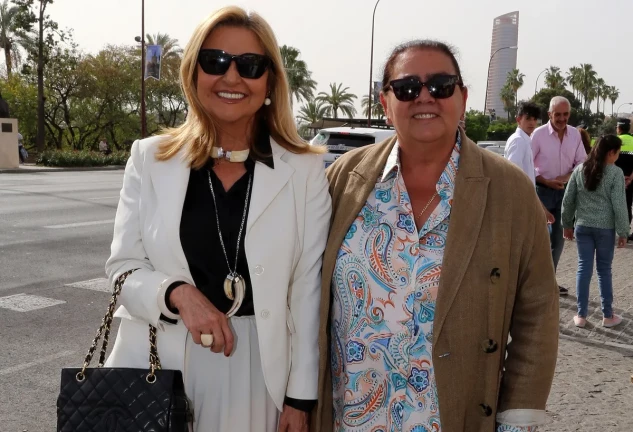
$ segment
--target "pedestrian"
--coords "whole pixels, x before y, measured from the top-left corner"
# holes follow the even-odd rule
[[[99,150],[103,155],[107,155],[111,154],[111,151],[108,144],[106,139],[104,138],[102,138],[99,144]]]
[[[571,108],[569,101],[561,95],[551,98],[548,114],[550,119],[548,123],[536,129],[532,136],[532,147],[534,159],[537,189],[537,194],[547,210],[554,215],[555,221],[551,226],[550,242],[555,271],[556,270],[564,247],[563,230],[561,222],[561,214],[562,202],[566,185],[574,168],[584,161],[587,155],[579,131],[574,127],[568,125]],[[568,289],[559,285],[559,295],[568,295]]]
[[[534,103],[530,102],[522,102],[519,106],[516,118],[517,124],[517,128],[514,134],[509,137],[504,148],[504,157],[519,167],[528,177],[535,186],[535,177],[534,160],[531,145],[531,135],[534,131],[540,118],[541,112],[540,107]],[[553,224],[555,220],[554,216],[542,205],[548,224]]]
[[[385,64],[380,98],[389,124],[394,125],[396,136],[378,144],[366,146],[342,155],[327,171],[333,202],[332,227],[324,255],[319,350],[321,354],[319,401],[312,430],[321,432],[392,431],[531,431],[545,420],[545,407],[553,377],[558,347],[558,294],[550,252],[545,217],[531,181],[513,165],[474,144],[457,125],[467,105],[468,94],[454,52],[444,43],[426,40],[410,42],[396,48]]]
[[[25,163],[28,157],[28,153],[24,147],[23,142],[23,137],[21,133],[17,133],[18,141],[18,151],[19,155],[20,163]]]
[[[619,237],[617,247],[625,247],[631,224],[627,220],[624,176],[622,170],[614,165],[619,156],[622,143],[621,139],[614,135],[607,135],[600,138],[586,161],[574,170],[564,196],[562,214],[565,240],[573,240],[575,235],[578,253],[578,265],[576,285],[578,314],[574,317],[574,323],[577,327],[584,328],[587,322],[589,291],[593,270],[593,262],[595,254],[603,316],[602,324],[606,327],[613,327],[621,323],[622,318],[614,314],[612,308],[613,293],[612,280],[612,262],[614,257],[615,237]]]
[[[6,100],[4,100],[0,92],[0,118],[10,118],[9,107],[9,106]]]
[[[320,148],[310,146],[298,136],[292,115],[290,91],[277,41],[268,23],[259,15],[234,6],[217,10],[197,27],[183,54],[180,77],[190,111],[185,124],[158,136],[135,142],[127,166],[114,228],[112,251],[105,268],[112,284],[129,270],[138,269],[125,279],[118,316],[122,318],[117,339],[108,366],[127,367],[146,364],[149,350],[148,323],[158,327],[157,345],[163,369],[183,370],[185,390],[194,408],[194,431],[308,432],[308,413],[316,403],[318,376],[318,332],[321,259],[327,237],[331,207]]]
[[[621,154],[615,165],[622,169],[625,176],[626,198],[628,217],[629,223],[631,223],[633,216],[632,210],[633,204],[633,137],[631,134],[631,120],[627,118],[619,118],[617,121],[617,127],[616,131],[622,142]],[[628,239],[629,241],[633,241],[633,234]]]

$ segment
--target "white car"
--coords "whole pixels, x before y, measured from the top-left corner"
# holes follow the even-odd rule
[[[325,165],[326,169],[330,165],[345,152],[367,145],[381,142],[395,135],[395,129],[387,129],[360,127],[335,127],[320,130],[318,134],[311,140],[310,145],[325,145],[328,151],[324,156]]]

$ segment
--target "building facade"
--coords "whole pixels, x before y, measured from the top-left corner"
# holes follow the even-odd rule
[[[517,67],[517,49],[504,49],[500,50],[501,48],[518,46],[519,12],[515,11],[495,18],[493,21],[493,25],[491,49],[490,55],[494,56],[490,63],[486,99],[486,106],[489,115],[492,109],[498,118],[505,118],[507,114],[502,101],[500,97],[501,91],[506,82],[508,73]]]

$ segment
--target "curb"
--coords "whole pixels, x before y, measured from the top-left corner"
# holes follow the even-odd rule
[[[60,172],[73,172],[96,171],[109,171],[124,170],[126,165],[121,165],[119,166],[89,167],[41,167],[9,169],[0,169],[0,174],[20,174],[37,173]]]

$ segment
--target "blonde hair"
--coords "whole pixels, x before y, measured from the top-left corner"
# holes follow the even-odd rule
[[[299,154],[308,153],[321,153],[325,150],[320,146],[311,146],[298,135],[292,112],[289,87],[276,37],[268,23],[257,13],[246,11],[239,7],[232,6],[223,8],[212,14],[197,27],[191,39],[184,50],[180,73],[181,86],[189,106],[189,110],[185,123],[179,127],[166,130],[163,134],[169,138],[160,145],[156,155],[157,160],[167,160],[175,156],[184,147],[186,151],[186,159],[192,168],[201,168],[206,163],[217,140],[217,127],[213,119],[205,110],[197,94],[198,54],[205,40],[212,31],[222,26],[247,28],[252,31],[260,41],[267,56],[271,58],[272,64],[268,72],[268,80],[271,104],[260,109],[256,116],[265,120],[271,135],[279,145],[291,152]]]

